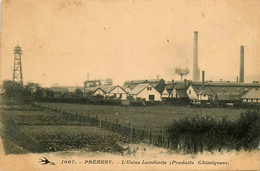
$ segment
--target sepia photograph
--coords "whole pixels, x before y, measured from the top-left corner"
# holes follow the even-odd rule
[[[260,0],[254,0],[84,0],[1,0],[0,55],[0,171],[73,170],[260,170],[260,165],[260,10]]]

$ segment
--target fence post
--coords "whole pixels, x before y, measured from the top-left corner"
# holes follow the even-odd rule
[[[161,129],[160,131],[160,135],[161,137],[160,138],[161,146],[163,146],[163,134]]]
[[[103,128],[103,118],[100,123],[100,127]]]
[[[98,115],[96,115],[96,125],[98,128],[98,122],[99,124],[98,119]]]
[[[149,144],[152,144],[152,132],[150,130],[149,137]]]
[[[135,137],[135,129],[133,127],[132,136],[132,141],[134,141]]]
[[[116,133],[118,130],[118,119],[116,119]]]
[[[107,129],[107,117],[105,117],[105,123],[104,125]]]

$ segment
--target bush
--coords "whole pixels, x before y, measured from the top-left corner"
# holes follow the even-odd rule
[[[175,120],[172,125],[169,126],[167,130],[169,137],[169,141],[173,144],[172,148],[179,151],[184,151],[188,153],[195,153],[205,151],[215,151],[213,150],[221,151],[222,149],[231,150],[236,150],[238,151],[242,149],[247,150],[257,149],[260,141],[260,117],[259,112],[255,111],[249,111],[244,114],[241,114],[240,119],[234,122],[228,121],[225,117],[220,121],[216,121],[215,119],[208,117],[194,117],[190,119],[187,118],[179,120]]]

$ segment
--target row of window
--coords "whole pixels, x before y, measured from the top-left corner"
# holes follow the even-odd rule
[[[150,91],[152,90],[152,87],[147,87],[147,90]]]
[[[260,100],[258,99],[243,99],[243,102],[251,102],[260,103]]]

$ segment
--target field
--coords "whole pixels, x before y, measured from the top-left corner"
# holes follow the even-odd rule
[[[128,139],[121,136],[119,134],[104,130],[100,128],[88,126],[81,126],[75,121],[64,121],[59,116],[52,113],[23,103],[9,102],[8,103],[1,101],[1,127],[0,134],[7,154],[13,153],[17,154],[24,153],[36,153],[62,151],[72,151],[77,150],[88,151],[117,153],[122,154],[125,150],[122,146],[127,143]]]
[[[1,133],[6,151],[6,153],[48,152],[81,150],[86,151],[97,151],[123,154],[126,151],[125,146],[131,142],[130,137],[125,137],[124,134],[118,134],[117,131],[111,132],[111,129],[106,129],[90,126],[91,124],[80,119],[73,119],[65,117],[61,113],[56,113],[50,110],[44,110],[43,108],[16,101],[1,101],[1,117],[2,125]],[[42,103],[49,108],[54,108],[71,113],[75,116],[83,116],[92,118],[96,118],[100,121],[106,118],[108,122],[113,123],[117,122],[122,126],[120,130],[125,130],[124,125],[136,129],[135,136],[143,136],[141,132],[137,132],[137,130],[151,131],[153,135],[152,139],[157,141],[157,135],[160,135],[161,129],[165,134],[165,130],[175,119],[178,120],[184,118],[190,118],[194,116],[209,116],[214,118],[219,121],[224,117],[231,121],[237,120],[241,113],[246,111],[241,109],[225,108],[194,108],[182,106],[174,106],[166,105],[139,107],[127,106],[92,105],[57,103]],[[163,140],[167,145],[166,139]],[[161,141],[159,137],[158,142]],[[129,134],[133,135],[133,132]]]
[[[44,103],[44,104],[52,107],[61,108],[61,110],[73,113],[82,114],[86,116],[95,117],[96,114],[100,120],[105,118],[109,121],[115,123],[118,119],[118,123],[122,125],[128,125],[130,121],[131,126],[137,129],[149,130],[156,133],[164,129],[172,123],[174,119],[178,120],[186,117],[189,118],[199,115],[200,116],[209,116],[214,118],[220,121],[224,116],[229,120],[233,121],[239,118],[241,113],[246,111],[244,109],[224,108],[198,108],[182,106],[172,106],[168,105],[152,106],[143,107],[123,106],[96,105],[71,104],[59,103]]]

